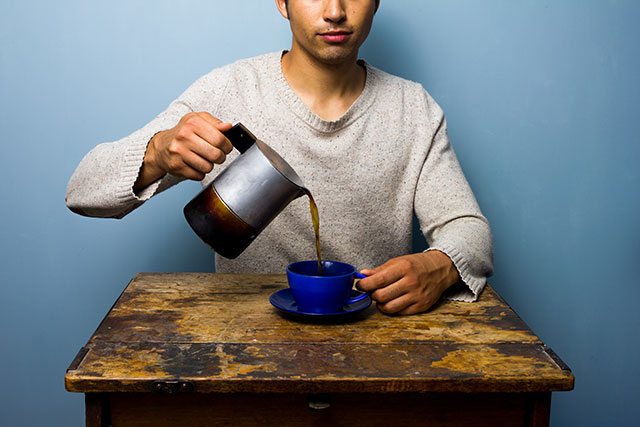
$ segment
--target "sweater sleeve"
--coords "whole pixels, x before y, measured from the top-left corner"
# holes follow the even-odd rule
[[[65,200],[69,209],[81,215],[108,218],[122,218],[155,195],[182,181],[182,179],[168,174],[136,194],[133,190],[133,186],[138,177],[148,143],[155,133],[174,127],[183,115],[193,111],[209,111],[216,115],[217,103],[211,109],[212,101],[221,98],[228,80],[228,66],[214,71],[197,80],[176,100],[171,103],[168,108],[139,130],[117,141],[100,144],[91,150],[80,162],[69,181]]]
[[[446,121],[440,109],[427,95],[427,103],[432,104],[430,110],[436,110],[435,132],[418,180],[414,202],[415,212],[420,224],[420,228],[430,246],[428,250],[438,250],[448,255],[459,272],[462,282],[453,286],[445,296],[451,299],[466,301],[475,301],[486,283],[487,277],[491,275],[493,270],[492,259],[492,239],[488,222],[482,214],[470,187],[465,178],[455,154],[448,140]]]

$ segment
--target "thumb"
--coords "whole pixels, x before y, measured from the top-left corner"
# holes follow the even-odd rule
[[[198,115],[210,124],[220,131],[225,131],[229,129],[233,126],[231,123],[223,122],[223,121],[207,112],[197,112]]]
[[[219,122],[213,125],[220,131],[223,132],[227,131],[233,127],[234,126],[230,123],[226,122]]]

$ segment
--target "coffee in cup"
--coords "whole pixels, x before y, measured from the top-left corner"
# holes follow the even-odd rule
[[[368,293],[361,293],[352,297],[353,291],[354,279],[365,277],[353,266],[344,262],[325,260],[321,261],[322,267],[319,273],[317,260],[307,260],[293,263],[288,266],[286,272],[289,285],[294,299],[300,311],[310,313],[334,313],[339,312],[346,306],[363,300],[368,297]]]

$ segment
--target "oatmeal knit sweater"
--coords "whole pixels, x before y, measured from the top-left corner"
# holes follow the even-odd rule
[[[410,253],[412,245],[412,219],[414,211],[430,249],[440,250],[451,258],[460,273],[463,282],[451,288],[448,298],[471,301],[476,299],[492,270],[492,253],[490,229],[476,202],[448,140],[446,123],[442,110],[420,85],[391,75],[366,64],[366,82],[363,92],[344,115],[335,121],[325,121],[312,112],[289,86],[281,70],[281,52],[274,52],[215,69],[198,80],[165,110],[143,128],[117,141],[98,145],[85,156],[70,179],[66,201],[72,211],[88,216],[121,218],[153,196],[179,182],[178,178],[167,175],[137,195],[131,190],[141,166],[147,143],[156,132],[173,127],[184,114],[193,111],[206,111],[226,122],[241,122],[259,138],[271,146],[290,164],[313,194],[319,209],[323,258],[345,261],[360,269],[375,267],[394,257]],[[216,255],[216,269],[220,272],[282,273],[289,262],[315,258],[314,235],[306,197],[293,201],[256,239],[237,259],[230,260]],[[234,150],[223,165],[217,167],[202,181],[205,186],[239,154]]]

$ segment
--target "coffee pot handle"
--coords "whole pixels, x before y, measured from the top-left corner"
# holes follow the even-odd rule
[[[247,150],[255,143],[257,139],[245,126],[240,123],[237,123],[230,129],[224,132],[223,133],[236,149],[242,154]]]

